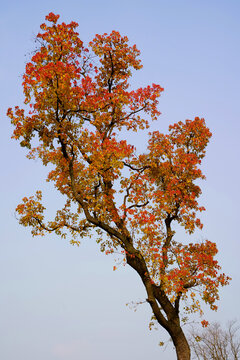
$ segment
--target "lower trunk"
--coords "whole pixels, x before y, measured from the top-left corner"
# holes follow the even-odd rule
[[[174,344],[176,351],[177,356],[177,360],[190,360],[191,356],[190,352],[190,348],[187,341],[185,336],[181,328],[179,327],[173,327],[171,334],[170,334]]]
[[[147,301],[150,305],[154,315],[159,324],[169,333],[174,344],[176,351],[177,356],[177,360],[190,360],[191,356],[190,353],[190,349],[189,345],[180,325],[179,312],[179,308],[180,294],[177,298],[174,305],[172,304],[163,289],[159,286],[153,285],[143,256],[136,249],[134,253],[131,248],[131,252],[127,252],[126,258],[129,265],[139,274],[146,289],[147,295],[148,296]],[[162,310],[165,314],[166,316],[163,315]]]

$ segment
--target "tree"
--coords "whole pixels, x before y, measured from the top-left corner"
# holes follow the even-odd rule
[[[132,144],[128,134],[149,128],[149,120],[156,120],[160,114],[157,107],[162,88],[156,84],[135,90],[130,90],[131,69],[138,70],[142,67],[139,57],[140,53],[135,45],[129,46],[127,38],[114,31],[110,34],[96,35],[86,48],[76,32],[77,23],[58,23],[59,16],[51,13],[45,19],[49,22],[40,26],[41,30],[36,39],[39,45],[26,68],[23,78],[23,88],[25,96],[25,108],[8,108],[8,114],[14,127],[13,138],[20,140],[20,145],[29,149],[28,159],[41,158],[43,165],[52,165],[46,181],[53,181],[56,188],[66,200],[64,207],[57,211],[54,221],[45,221],[41,190],[35,196],[25,197],[17,209],[20,224],[31,227],[33,236],[54,232],[64,238],[69,234],[72,244],[79,244],[79,238],[89,236],[95,230],[102,251],[109,253],[121,249],[125,262],[138,273],[146,289],[147,299],[153,313],[153,317],[170,335],[176,348],[177,358],[183,360],[190,358],[190,348],[181,327],[180,314],[180,303],[185,304],[183,310],[187,312],[201,311],[197,293],[215,311],[219,287],[228,284],[229,278],[224,274],[219,274],[220,267],[214,258],[217,252],[216,244],[209,241],[185,244],[175,241],[173,224],[179,224],[190,234],[202,225],[196,214],[205,209],[197,203],[202,190],[195,182],[205,177],[199,167],[211,134],[203,119],[181,121],[169,127],[169,133],[165,135],[157,131],[150,133],[147,149],[142,153]]]
[[[213,323],[203,331],[199,331],[194,328],[191,333],[191,337],[189,341],[190,346],[195,356],[195,359],[201,360],[236,360],[240,359],[240,339],[238,333],[239,328],[236,324],[236,321],[230,321],[226,329],[222,329],[219,323]]]

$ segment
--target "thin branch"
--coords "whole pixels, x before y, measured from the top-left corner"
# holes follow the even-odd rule
[[[140,173],[149,168],[151,167],[147,165],[140,168],[137,168],[128,163],[124,162],[123,161],[124,166],[126,166],[130,168],[132,170],[140,172]]]
[[[134,204],[128,207],[127,209],[130,209],[135,207],[140,208],[145,206],[149,203],[148,199],[144,204]]]
[[[126,116],[120,119],[120,122],[128,119],[133,115],[138,114],[136,113],[140,112],[146,108],[147,104],[145,104],[145,105],[137,110],[131,112]]]

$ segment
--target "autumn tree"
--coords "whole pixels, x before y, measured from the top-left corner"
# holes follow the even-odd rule
[[[176,242],[173,224],[179,224],[190,234],[203,226],[196,214],[205,209],[197,202],[202,189],[195,183],[204,178],[200,166],[211,134],[202,118],[175,123],[166,135],[156,131],[149,133],[148,147],[141,153],[131,142],[127,134],[149,128],[149,122],[157,119],[160,114],[158,110],[158,100],[163,88],[156,84],[135,90],[131,90],[129,81],[133,70],[141,70],[140,53],[135,45],[129,46],[128,38],[113,30],[110,34],[97,35],[85,48],[76,31],[78,24],[74,22],[67,24],[58,22],[59,16],[50,12],[36,39],[39,46],[27,64],[23,79],[25,102],[24,108],[9,109],[8,114],[14,127],[13,138],[20,140],[20,145],[29,149],[28,159],[40,158],[44,165],[52,165],[46,181],[52,181],[65,200],[65,205],[56,212],[56,217],[51,221],[45,221],[41,190],[35,196],[25,197],[16,210],[19,215],[20,224],[31,227],[33,236],[54,232],[61,237],[71,236],[71,244],[79,244],[80,237],[87,237],[94,231],[100,244],[101,250],[110,253],[120,249],[126,263],[138,273],[146,290],[146,299],[152,309],[153,319],[169,333],[176,349],[178,360],[190,360],[190,349],[181,326],[180,311],[190,312],[201,311],[199,297],[215,311],[219,286],[227,285],[229,278],[219,272],[220,267],[215,259],[217,245],[209,240],[199,243]]]

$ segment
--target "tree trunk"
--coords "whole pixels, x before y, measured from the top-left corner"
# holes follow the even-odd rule
[[[177,356],[177,360],[190,360],[191,356],[190,352],[190,348],[186,338],[180,324],[179,314],[179,302],[180,298],[175,301],[175,308],[168,298],[164,291],[158,287],[152,285],[146,264],[144,259],[141,254],[139,255],[138,251],[132,252],[130,246],[128,248],[128,252],[126,256],[127,262],[140,276],[142,280],[146,290],[148,296],[147,300],[151,307],[154,315],[159,324],[168,332],[174,344],[176,351]],[[162,310],[165,312],[166,316],[164,317],[161,311]],[[160,303],[161,309],[159,306]]]
[[[173,326],[172,330],[170,334],[174,344],[176,351],[177,356],[177,360],[189,360],[191,359],[190,348],[186,338],[180,326],[179,327]]]

